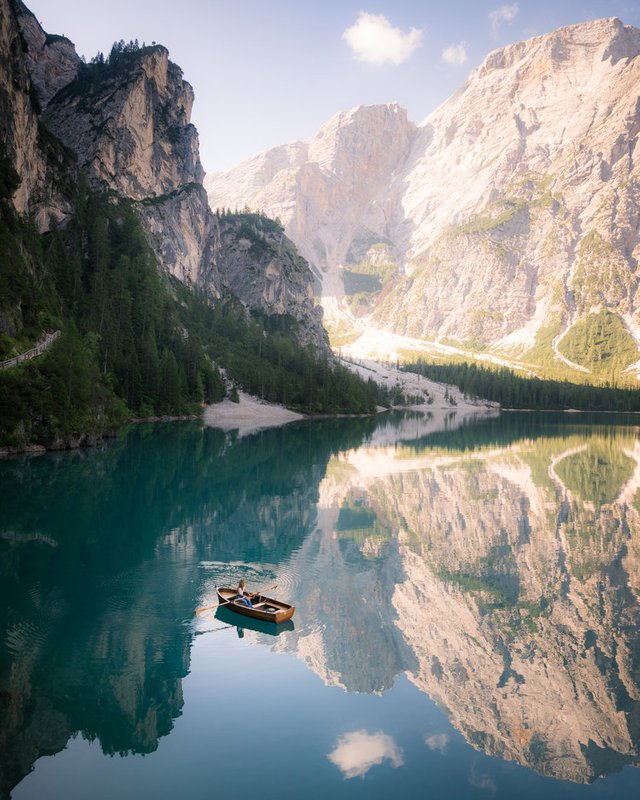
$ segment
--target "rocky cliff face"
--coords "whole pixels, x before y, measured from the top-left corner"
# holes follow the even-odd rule
[[[15,0],[16,14],[23,42],[28,72],[40,105],[44,107],[55,94],[75,78],[82,62],[75,50],[73,43],[66,37],[46,34],[35,17],[20,0]]]
[[[160,45],[120,54],[111,64],[88,64],[78,78],[57,94],[47,107],[45,121],[50,130],[78,155],[79,164],[95,185],[112,189],[131,199],[159,198],[187,184],[202,182],[203,171],[199,161],[197,132],[190,122],[194,91],[183,78],[181,70],[169,60],[168,50]]]
[[[638,231],[635,149],[640,122],[637,85],[640,72],[640,32],[614,19],[574,26],[492,53],[472,75],[462,89],[422,124],[419,151],[405,178],[407,187],[400,202],[412,229],[403,239],[408,276],[380,314],[380,320],[396,319],[396,329],[418,336],[456,336],[462,340],[476,337],[494,344],[532,346],[542,325],[557,324],[565,327],[596,308],[607,307],[619,314],[632,330],[636,330]],[[419,318],[411,312],[409,305],[419,299],[426,313]]]
[[[22,181],[14,197],[14,204],[19,212],[34,214],[41,228],[47,229],[51,217],[61,219],[68,209],[68,203],[57,188],[55,179],[59,162],[64,156],[56,145],[45,138],[39,124],[39,114],[44,97],[38,90],[38,78],[32,78],[30,67],[42,78],[43,72],[36,65],[39,56],[42,68],[55,44],[47,46],[46,37],[35,19],[22,4],[1,0],[0,6],[0,138],[8,155]],[[55,42],[57,52],[67,54],[66,44]],[[60,78],[54,77],[54,70],[45,69],[49,74],[49,86]],[[61,59],[66,62],[66,55]]]
[[[296,254],[294,246],[282,235],[267,248],[246,247],[232,235],[237,226],[225,223],[210,212],[202,181],[197,132],[190,119],[194,96],[179,67],[171,62],[164,46],[128,47],[111,53],[106,60],[83,65],[67,38],[47,35],[21,1],[0,0],[0,17],[3,53],[11,54],[3,71],[0,110],[5,110],[2,134],[22,182],[15,200],[17,210],[35,212],[41,229],[47,230],[52,218],[62,222],[70,210],[59,181],[51,179],[55,169],[70,169],[64,160],[72,160],[74,170],[82,171],[94,188],[111,190],[134,202],[161,267],[184,282],[204,289],[213,300],[234,295],[249,309],[268,314],[288,314],[297,320],[296,336],[305,344],[311,342],[326,352],[328,348],[321,313],[310,300],[313,277],[306,262]]]
[[[308,260],[325,272],[348,259],[349,251],[360,242],[373,242],[390,232],[396,212],[388,198],[388,187],[394,175],[406,161],[417,130],[407,118],[406,111],[395,105],[363,107],[335,115],[309,142],[296,142],[259,155],[227,173],[207,176],[205,182],[211,207],[240,208],[247,205],[282,219],[287,232]]]
[[[637,147],[640,124],[640,32],[616,19],[605,19],[569,27],[491,53],[455,95],[415,128],[397,106],[360,109],[335,117],[311,141],[267,152],[224,174],[205,178],[211,205],[248,205],[281,215],[288,233],[312,262],[328,270],[323,294],[341,300],[341,267],[358,261],[362,243],[393,243],[401,272],[381,295],[369,324],[426,340],[457,340],[459,347],[490,347],[519,358],[545,337],[558,343],[577,321],[604,309],[613,312],[637,342],[640,325],[636,270],[640,252]],[[547,342],[547,357],[555,357]]]

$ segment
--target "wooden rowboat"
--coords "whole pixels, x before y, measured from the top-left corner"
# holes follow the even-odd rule
[[[245,616],[278,624],[291,619],[295,610],[295,606],[258,594],[251,598],[252,607],[248,607],[237,599],[237,589],[225,587],[216,587],[219,604],[224,604],[226,608]]]

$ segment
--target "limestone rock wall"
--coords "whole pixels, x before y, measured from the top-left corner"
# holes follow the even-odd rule
[[[309,142],[298,142],[269,151],[245,162],[227,173],[209,175],[204,179],[211,207],[241,208],[246,205],[283,221],[287,233],[310,262],[325,271],[346,260],[352,243],[364,238],[376,241],[388,234],[394,221],[395,206],[387,197],[388,184],[407,158],[416,128],[407,118],[406,112],[395,104],[358,108],[335,115]]]
[[[115,52],[103,63],[82,64],[70,40],[45,33],[33,15],[19,0],[0,0],[0,48],[5,67],[0,78],[0,132],[22,181],[14,202],[18,211],[34,213],[42,230],[49,228],[52,218],[61,223],[72,210],[57,175],[81,171],[95,189],[112,191],[134,202],[161,267],[188,285],[202,287],[213,301],[233,294],[249,309],[256,308],[267,314],[289,315],[297,321],[296,336],[301,343],[312,343],[328,352],[321,314],[312,301],[312,272],[283,233],[248,247],[233,236],[238,226],[224,223],[210,211],[203,187],[197,129],[189,122],[195,94],[164,46],[157,45]]]
[[[82,62],[70,40],[63,36],[47,35],[35,17],[20,0],[15,0],[18,24],[26,47],[25,54],[29,74],[40,104],[43,108],[57,92],[75,78]]]
[[[253,215],[241,215],[228,217],[216,217],[212,242],[214,266],[220,271],[224,285],[249,308],[259,310],[269,315],[287,315],[298,322],[296,338],[304,345],[311,344],[323,351],[328,352],[329,348],[327,336],[322,326],[322,308],[315,303],[313,295],[313,276],[307,264],[280,226],[268,219]]]
[[[113,65],[88,65],[77,80],[56,95],[47,108],[45,119],[47,125],[60,140],[78,154],[79,164],[97,186],[109,188],[135,200],[165,195],[186,184],[202,181],[203,173],[199,159],[197,131],[189,122],[194,97],[192,87],[183,79],[181,70],[170,61],[166,48],[158,45],[122,55]]]
[[[45,178],[46,170],[45,160],[38,146],[38,120],[29,75],[23,54],[26,47],[10,0],[0,0],[0,136],[17,172],[22,181],[14,198],[15,207],[22,213],[33,212],[38,192]]]
[[[634,326],[637,320],[637,281],[635,276],[640,240],[638,236],[636,145],[640,126],[638,84],[640,73],[640,32],[612,18],[569,27],[492,53],[470,77],[462,89],[421,124],[420,146],[405,177],[402,208],[411,225],[395,233],[405,251],[408,277],[380,313],[380,320],[430,337],[454,334],[462,339],[478,336],[488,343],[532,345],[540,326],[554,318],[565,324],[601,305],[613,309]],[[607,264],[594,262],[594,236],[607,252]],[[418,301],[425,310],[424,320],[416,319],[411,306]],[[592,265],[586,276],[583,264]]]
[[[324,271],[324,296],[341,300],[341,267],[366,243],[385,242],[393,245],[403,272],[382,294],[370,325],[428,339],[456,338],[523,354],[545,325],[566,328],[595,309],[610,308],[640,341],[637,269],[640,247],[639,184],[637,146],[640,127],[640,31],[615,19],[602,19],[565,28],[491,53],[454,95],[416,127],[396,105],[361,108],[335,116],[309,141],[274,149],[246,161],[226,173],[207,176],[205,183],[212,206],[248,206],[281,216],[287,232],[308,259]]]

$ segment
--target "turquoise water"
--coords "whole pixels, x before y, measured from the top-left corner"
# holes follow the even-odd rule
[[[241,439],[194,423],[138,427],[101,449],[0,460],[0,798],[209,798],[221,792],[268,798],[387,798],[398,792],[438,798],[637,797],[640,785],[640,556],[640,441],[638,428],[621,417],[513,414],[439,431],[422,415],[303,423]],[[227,610],[194,611],[215,603],[215,587],[244,577],[251,589],[278,584],[270,593],[297,605],[293,623],[280,628],[248,623]]]

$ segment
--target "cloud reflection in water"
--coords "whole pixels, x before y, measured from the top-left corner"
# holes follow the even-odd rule
[[[438,750],[442,755],[446,754],[450,739],[449,735],[441,733],[443,734],[434,734],[425,737],[425,745],[431,750]]]
[[[363,777],[370,768],[388,759],[394,768],[402,766],[404,762],[401,750],[392,738],[381,731],[371,734],[364,730],[358,730],[340,736],[334,749],[328,756],[329,760],[337,766],[346,778]]]

